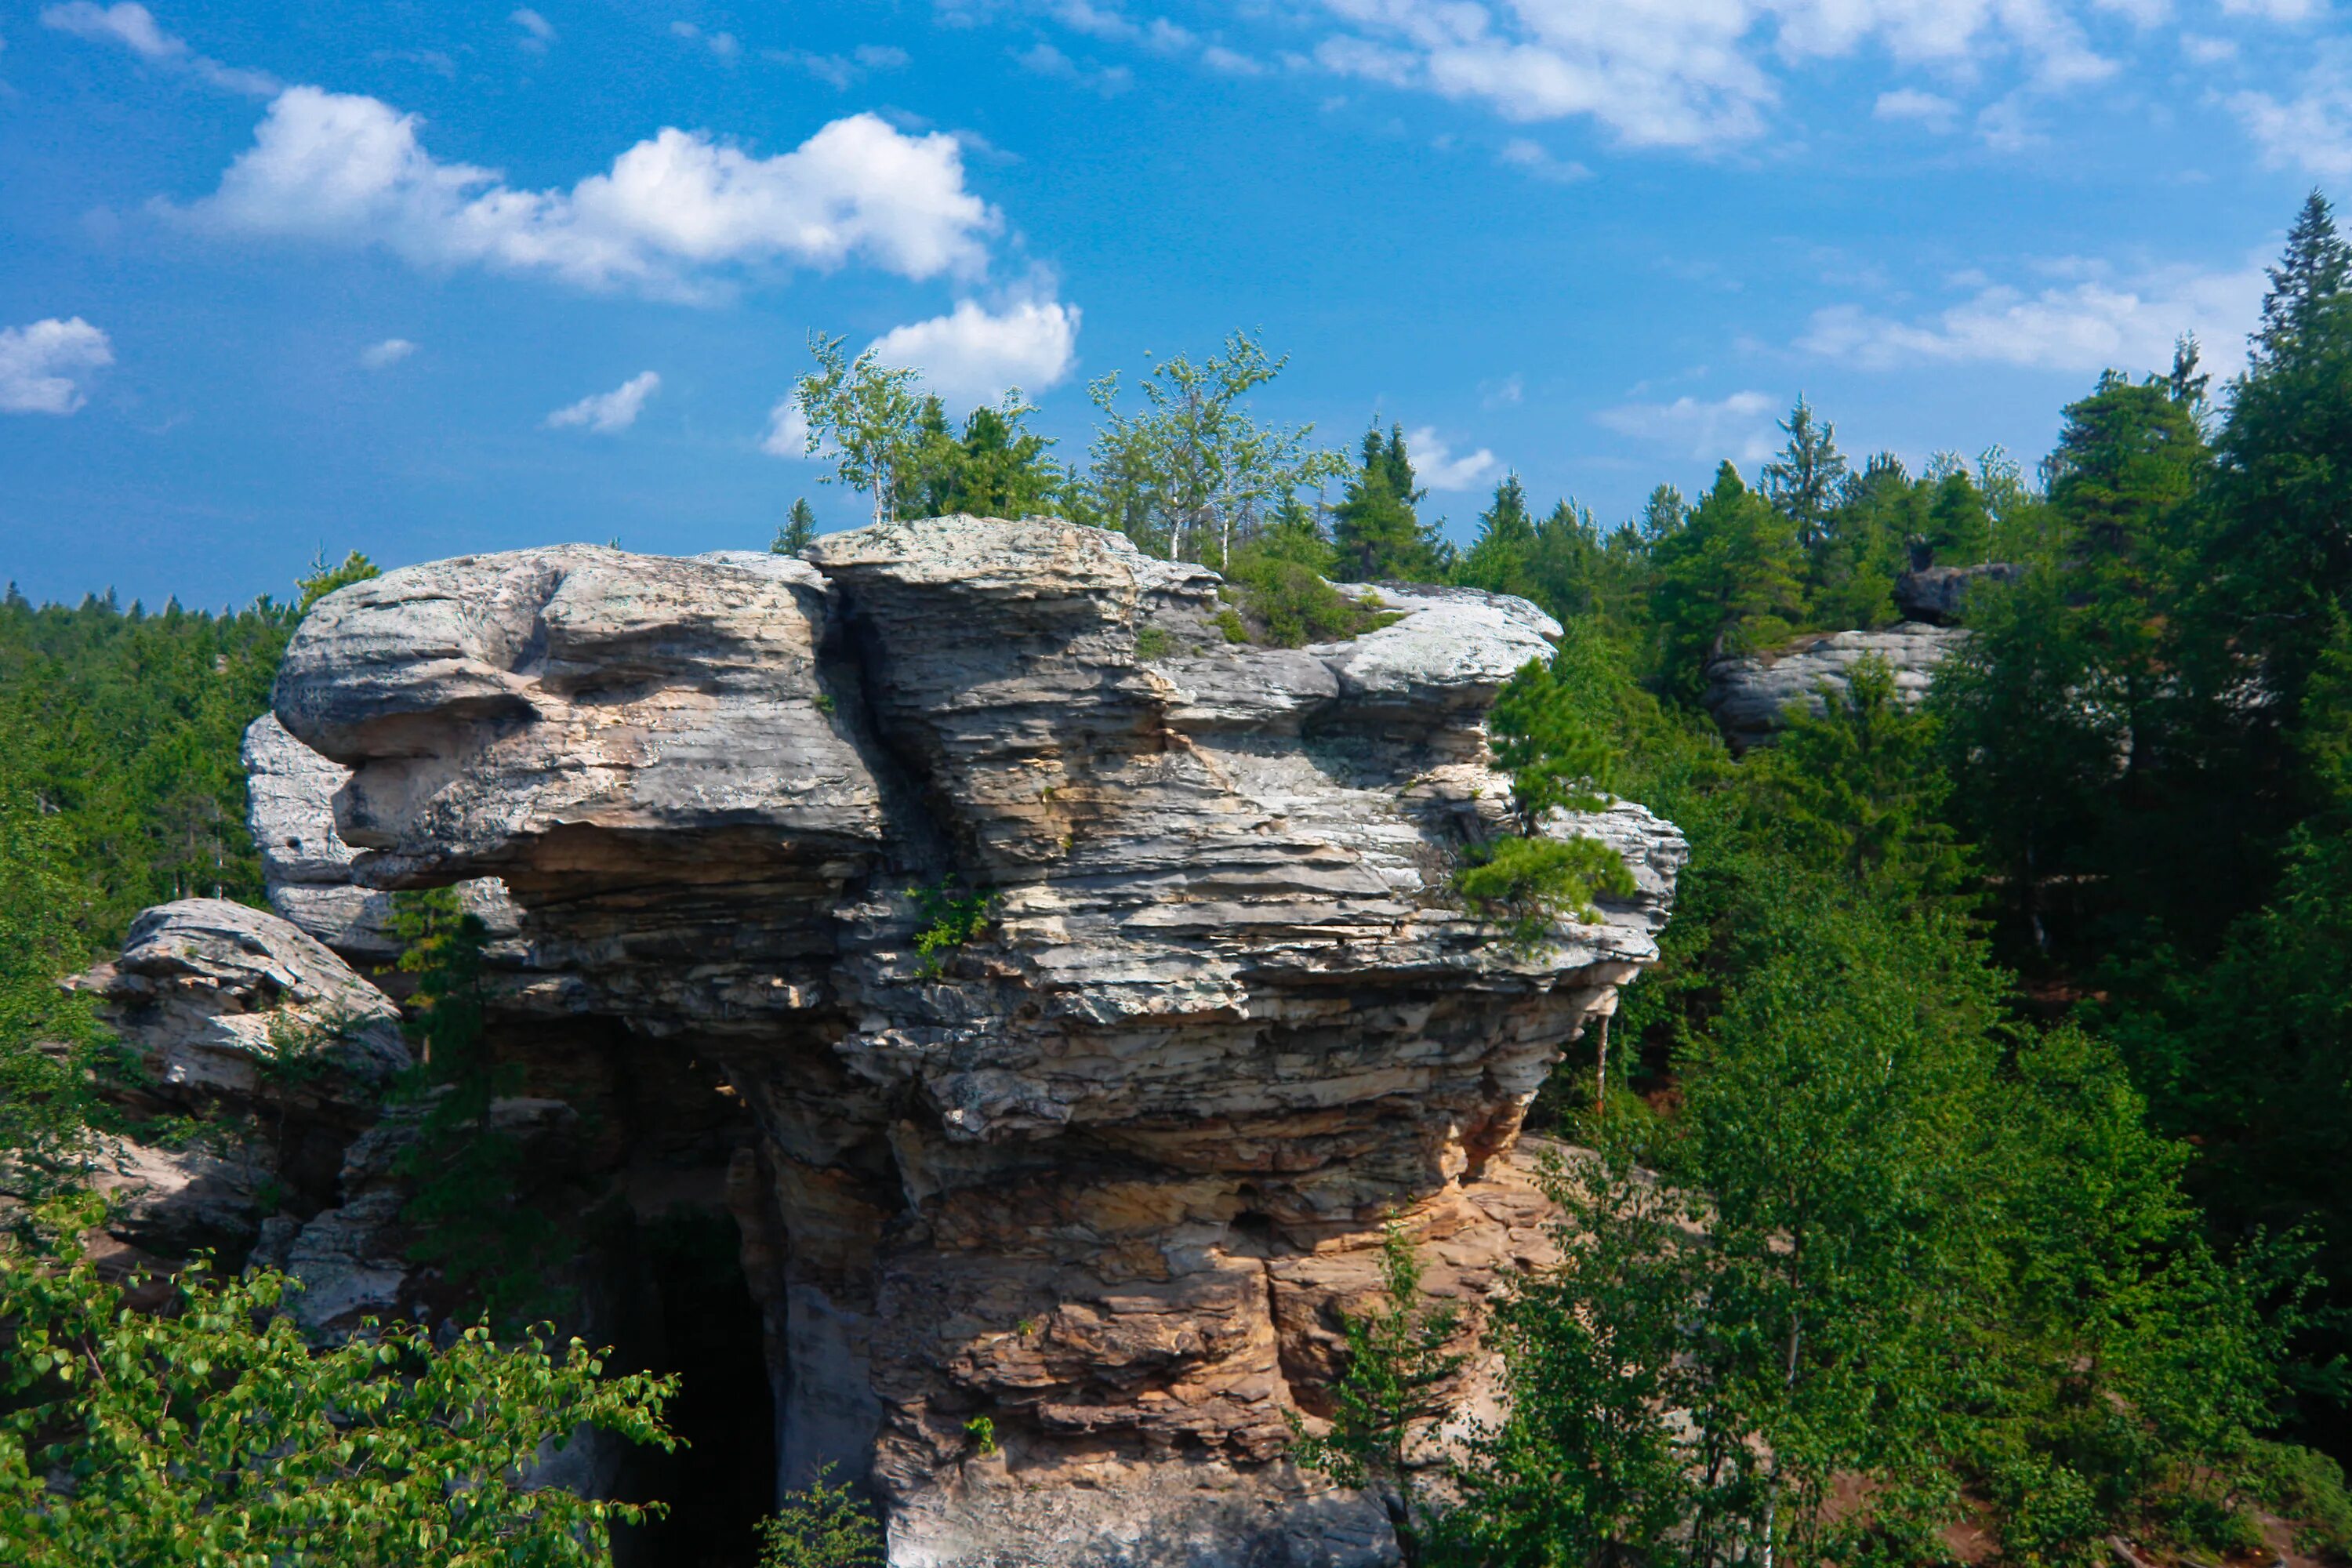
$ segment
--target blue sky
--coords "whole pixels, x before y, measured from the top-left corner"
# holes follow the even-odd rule
[[[774,440],[774,415],[820,329],[923,367],[959,406],[1017,381],[1071,457],[1092,428],[1087,381],[1253,326],[1292,363],[1257,408],[1348,446],[1374,414],[1419,435],[1431,506],[1465,534],[1496,476],[1516,468],[1539,502],[1571,494],[1613,522],[1660,480],[1696,487],[1723,456],[1751,468],[1801,390],[1853,451],[2007,448],[2031,465],[2099,368],[2158,369],[2183,330],[2233,368],[2285,225],[2313,184],[2352,196],[2352,16],[2317,0],[1266,0],[1226,7],[1085,0],[907,0],[907,4],[129,5],[0,5],[0,574],[38,599],[98,590],[213,605],[282,590],[316,550],[364,549],[384,563],[578,538],[659,552],[763,545],[795,494],[840,527],[860,508]]]

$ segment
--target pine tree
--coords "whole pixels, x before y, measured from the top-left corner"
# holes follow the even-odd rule
[[[1658,574],[1651,595],[1668,679],[1676,690],[1694,696],[1703,684],[1705,662],[1718,651],[1748,651],[1783,640],[1794,631],[1802,608],[1799,551],[1792,523],[1744,482],[1732,464],[1721,464],[1715,484],[1683,529],[1661,542],[1655,552]]]
[[[1528,510],[1523,484],[1515,472],[1507,475],[1496,489],[1492,506],[1481,515],[1479,534],[1456,571],[1457,582],[1493,592],[1533,598],[1538,593],[1529,566],[1538,543],[1537,531]]]
[[[1434,566],[1432,549],[1412,509],[1420,492],[1412,489],[1413,476],[1401,428],[1393,426],[1385,439],[1375,423],[1362,439],[1360,466],[1349,479],[1347,492],[1334,512],[1334,542],[1339,554],[1339,572],[1344,580],[1424,579]]]
[[[815,514],[805,498],[796,498],[790,510],[785,523],[779,528],[770,548],[772,553],[796,555],[814,542],[817,535]]]
[[[1801,394],[1789,416],[1779,425],[1789,438],[1780,457],[1766,464],[1761,472],[1765,492],[1775,506],[1797,526],[1799,542],[1811,549],[1825,538],[1827,521],[1847,473],[1847,464],[1834,445],[1834,426],[1825,421],[1816,425],[1813,413]]]

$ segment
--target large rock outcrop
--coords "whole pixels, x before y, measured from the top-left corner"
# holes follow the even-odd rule
[[[1893,590],[1897,609],[1907,619],[1947,627],[1961,624],[1969,597],[1979,586],[2011,584],[2021,580],[2027,573],[2024,565],[2008,563],[1988,563],[1971,565],[1920,567],[1900,574]]]
[[[1765,651],[1717,658],[1707,664],[1704,702],[1736,753],[1769,742],[1786,723],[1790,704],[1801,703],[1817,714],[1822,710],[1822,691],[1844,692],[1853,667],[1866,658],[1878,658],[1891,668],[1898,703],[1914,707],[1925,700],[1937,666],[1968,633],[1961,628],[1906,621],[1890,628],[1812,634]]]
[[[1287,651],[1230,645],[1214,574],[1145,557],[1120,537],[1055,521],[946,518],[830,535],[800,560],[733,553],[678,560],[570,546],[433,563],[339,591],[314,608],[286,656],[273,733],[256,726],[257,816],[274,811],[273,899],[330,939],[358,928],[382,890],[496,878],[507,918],[496,1013],[502,1037],[530,1041],[538,1094],[574,1039],[621,1075],[659,1061],[707,1063],[758,1133],[732,1155],[727,1194],[767,1327],[782,1485],[833,1463],[881,1497],[895,1563],[1371,1563],[1394,1552],[1378,1508],[1295,1474],[1282,1460],[1289,1413],[1320,1411],[1339,1310],[1371,1289],[1379,1225],[1396,1215],[1431,1248],[1433,1287],[1474,1300],[1538,1242],[1543,1210],[1514,1147],[1528,1102],[1565,1047],[1654,952],[1684,847],[1675,829],[1633,805],[1551,826],[1617,847],[1641,890],[1528,951],[1464,910],[1448,889],[1462,847],[1503,830],[1508,782],[1487,768],[1483,718],[1498,687],[1559,629],[1524,602],[1456,589],[1382,594],[1402,619],[1353,641]]]

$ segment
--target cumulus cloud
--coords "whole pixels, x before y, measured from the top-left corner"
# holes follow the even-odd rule
[[[40,14],[44,26],[86,40],[117,46],[158,67],[185,72],[223,89],[264,97],[279,89],[277,81],[266,73],[232,68],[193,51],[184,41],[164,31],[145,6],[129,0],[103,7],[89,0],[72,0],[67,4],[50,5]]]
[[[2340,178],[2352,173],[2352,47],[2337,42],[2324,48],[2313,68],[2301,79],[2295,96],[2284,100],[2265,92],[2243,91],[2226,100],[2273,167],[2293,166],[2315,176]]]
[[[1686,395],[1667,403],[1636,403],[1596,412],[1595,420],[1611,431],[1682,452],[1694,458],[1756,462],[1772,454],[1779,436],[1774,421],[1779,401],[1762,391],[1742,390],[1717,400],[1704,401]]]
[[[771,407],[768,425],[760,443],[761,451],[772,456],[795,459],[808,458],[807,443],[810,428],[794,398],[788,395]]]
[[[359,357],[361,365],[371,370],[388,368],[415,353],[416,346],[413,342],[396,337],[384,340],[365,349]]]
[[[633,377],[610,392],[590,395],[547,416],[542,426],[549,429],[580,426],[599,434],[614,434],[631,427],[647,401],[657,392],[662,381],[657,373],[648,370]]]
[[[1901,321],[1850,304],[1817,310],[1797,346],[1808,352],[1873,370],[1920,363],[1984,363],[2087,374],[2116,368],[2137,373],[2168,365],[2174,342],[2183,332],[2194,332],[2208,349],[2242,342],[2257,320],[2266,279],[2259,264],[2221,272],[2173,267],[2123,280],[2097,263],[2071,260],[2053,265],[2052,270],[2080,275],[2077,280],[2029,293],[2009,285],[1986,286],[1969,300],[1925,318]]]
[[[1421,426],[1406,432],[1407,449],[1412,458],[1415,476],[1419,482],[1433,490],[1457,491],[1472,489],[1496,471],[1500,465],[1491,451],[1482,447],[1473,453],[1456,456],[1433,426]]]
[[[1076,307],[1055,301],[1024,300],[992,313],[969,299],[959,300],[950,314],[897,327],[870,345],[884,363],[919,369],[929,387],[954,402],[989,402],[1015,386],[1034,391],[1050,387],[1066,378],[1075,361],[1075,342],[1082,314]]]
[[[105,332],[78,316],[67,319],[47,319],[18,327],[0,329],[0,413],[70,415],[85,405],[87,395],[81,380],[87,374],[114,363],[110,343]]]
[[[1706,146],[1758,135],[1781,93],[1773,67],[1882,50],[1900,66],[1927,65],[1962,74],[1996,57],[2012,59],[2034,85],[2054,89],[2104,79],[2119,67],[2091,48],[2080,26],[2053,0],[1658,0],[1639,6],[1591,5],[1582,0],[1323,0],[1342,28],[1320,42],[1315,58],[1328,71],[1486,104],[1508,120],[1526,122],[1589,116],[1634,145]]]
[[[566,191],[516,189],[489,169],[436,160],[420,143],[419,120],[375,99],[301,86],[280,94],[214,194],[188,208],[191,218],[217,231],[385,248],[421,267],[481,266],[551,276],[579,287],[689,299],[711,295],[714,268],[779,262],[831,270],[857,258],[912,279],[980,272],[999,216],[965,185],[959,143],[947,133],[904,134],[870,112],[833,121],[792,152],[761,158],[701,133],[667,127]]]

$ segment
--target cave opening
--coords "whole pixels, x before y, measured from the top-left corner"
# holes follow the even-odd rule
[[[764,1350],[762,1316],[741,1271],[736,1222],[723,1210],[679,1209],[638,1226],[633,1250],[639,1291],[636,1364],[679,1376],[679,1390],[667,1407],[667,1423],[683,1442],[675,1454],[643,1448],[632,1454],[621,1495],[666,1502],[668,1513],[659,1521],[614,1530],[615,1568],[754,1568],[759,1555],[758,1523],[774,1509],[776,1479],[775,1419]]]

